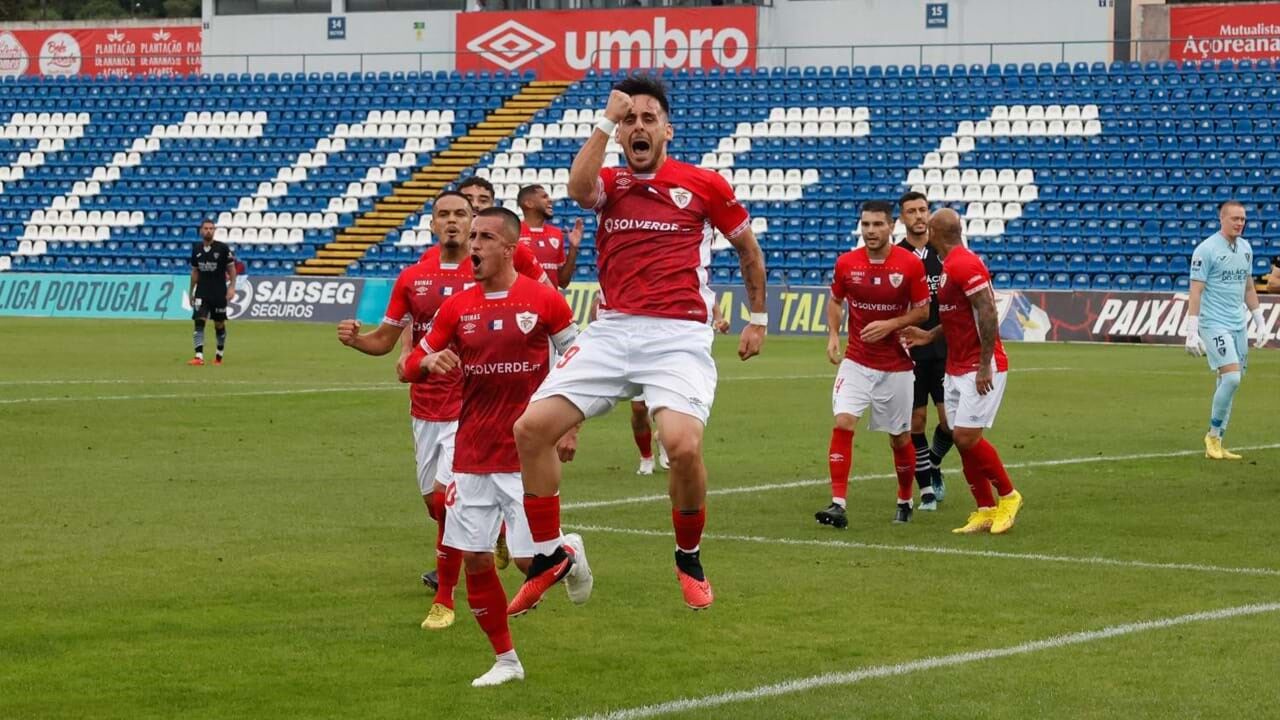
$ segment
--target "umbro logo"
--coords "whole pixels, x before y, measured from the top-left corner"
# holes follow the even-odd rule
[[[514,20],[509,20],[472,40],[466,46],[469,51],[477,53],[483,58],[509,71],[517,69],[555,48],[556,42]]]

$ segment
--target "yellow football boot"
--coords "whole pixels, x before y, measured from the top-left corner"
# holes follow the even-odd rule
[[[454,623],[455,617],[455,613],[453,609],[447,607],[440,603],[433,603],[426,618],[421,624],[422,629],[427,630],[440,630],[448,628]]]
[[[1205,445],[1205,457],[1217,460],[1239,460],[1243,458],[1239,454],[1233,453],[1225,449],[1222,444],[1221,438],[1207,433],[1204,439]]]
[[[959,528],[952,529],[952,532],[956,534],[975,534],[988,531],[991,527],[995,519],[998,508],[982,508],[970,514],[965,525]]]
[[[1023,504],[1023,499],[1020,493],[1014,490],[1008,497],[1000,497],[990,530],[991,534],[1002,534],[1011,529],[1015,522],[1016,517]]]
[[[503,531],[499,536],[495,545],[494,559],[496,568],[501,571],[507,568],[511,562],[511,557],[508,545],[506,539],[506,535]]]

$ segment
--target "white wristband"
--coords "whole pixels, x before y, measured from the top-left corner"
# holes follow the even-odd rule
[[[1255,327],[1260,333],[1265,327],[1265,320],[1263,311],[1261,307],[1251,310],[1251,316],[1255,325]]]
[[[1194,315],[1188,315],[1186,319],[1186,336],[1189,337],[1196,335],[1198,332],[1198,316]]]
[[[612,136],[617,126],[616,122],[612,121],[605,117],[601,117],[596,123],[595,128],[608,136]]]
[[[749,314],[749,324],[754,325],[762,326],[767,328],[769,321],[768,313],[764,312],[754,312]]]

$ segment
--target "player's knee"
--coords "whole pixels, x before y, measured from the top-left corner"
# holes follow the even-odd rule
[[[195,330],[200,331],[204,330],[206,323],[205,319],[194,319],[193,322]]]
[[[926,426],[926,415],[925,408],[918,408],[913,410],[911,421],[911,433],[921,433],[925,432]]]
[[[527,576],[531,564],[532,558],[524,557],[513,557],[513,562],[519,571]]]
[[[494,568],[494,553],[463,551],[463,565],[467,574],[473,574],[484,573]]]
[[[854,416],[845,413],[835,414],[834,421],[834,428],[845,431],[853,431],[856,426],[858,418]]]
[[[1225,372],[1220,375],[1220,382],[1227,390],[1233,392],[1237,390],[1241,382],[1241,373],[1238,369],[1233,371]]]
[[[674,468],[682,469],[693,466],[702,460],[702,439],[700,435],[695,433],[680,433],[670,439],[662,435],[661,441],[667,453],[670,465]]]
[[[221,331],[225,329],[225,321],[221,320],[215,320],[214,322],[216,330]]]
[[[977,444],[981,439],[982,433],[980,428],[957,428],[952,433],[954,445],[961,453],[967,451]]]
[[[896,435],[889,435],[890,444],[892,448],[900,448],[911,444],[911,439],[909,433],[904,433]]]

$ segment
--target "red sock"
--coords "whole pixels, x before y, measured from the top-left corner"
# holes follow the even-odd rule
[[[558,495],[547,497],[538,497],[526,495],[524,499],[524,507],[529,524],[532,538],[534,542],[545,542],[557,540],[561,535],[560,518],[560,499]]]
[[[854,431],[833,428],[829,449],[829,464],[830,480],[833,499],[845,500],[847,495],[847,488],[852,465],[852,458]]]
[[[978,453],[974,452],[975,448],[960,451],[964,474],[976,503],[979,508],[991,508],[996,506],[996,502],[993,496],[991,484],[988,479]]]
[[[706,516],[706,511],[704,507],[694,512],[681,511],[673,508],[672,513],[672,520],[675,532],[677,548],[686,552],[692,552],[698,549],[705,524]]]
[[[454,591],[458,583],[462,562],[462,551],[446,546],[441,543],[437,548],[437,578],[438,586],[434,601],[454,610]]]
[[[898,484],[897,498],[899,502],[911,502],[913,495],[913,489],[915,477],[915,448],[908,442],[900,447],[894,446],[893,451],[895,468]]]
[[[1000,496],[1006,496],[1014,491],[1014,487],[997,451],[984,437],[972,448],[971,452],[975,453],[980,459],[983,470],[986,476],[995,486]]]
[[[646,430],[642,432],[633,432],[633,437],[636,445],[639,450],[642,459],[652,459],[652,430]]]
[[[500,655],[514,649],[507,617],[507,597],[495,567],[491,566],[485,571],[480,573],[466,573],[468,603],[481,628],[487,635],[496,655]]]

